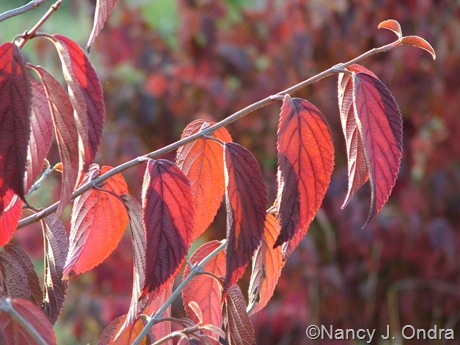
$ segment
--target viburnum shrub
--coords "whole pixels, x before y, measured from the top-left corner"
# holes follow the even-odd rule
[[[296,91],[324,78],[338,75],[338,103],[348,159],[348,190],[343,207],[368,180],[371,188],[370,212],[364,226],[387,202],[396,180],[401,162],[403,136],[401,112],[390,91],[374,73],[358,63],[369,57],[407,44],[426,50],[435,58],[435,52],[428,42],[417,36],[403,36],[399,22],[389,19],[377,27],[393,31],[397,37],[395,41],[368,51],[348,62],[340,63],[289,88],[249,105],[219,122],[193,121],[184,130],[180,140],[114,167],[97,165],[94,161],[102,135],[105,115],[103,92],[98,76],[83,49],[71,39],[63,35],[42,33],[37,31],[62,2],[58,0],[33,28],[0,46],[0,253],[0,344],[56,344],[53,325],[58,318],[66,296],[69,277],[89,271],[106,259],[117,246],[129,224],[134,249],[133,266],[134,275],[131,304],[125,315],[112,321],[100,336],[99,344],[170,344],[175,337],[180,344],[255,344],[255,334],[249,317],[264,308],[272,296],[285,262],[305,235],[321,204],[329,184],[334,164],[333,142],[327,120],[318,108],[307,100],[294,97]],[[225,126],[271,103],[281,103],[277,135],[277,198],[270,206],[262,172],[256,159],[250,151],[234,141]],[[41,222],[44,241],[44,281],[41,285],[31,260],[20,246],[9,243],[15,230],[35,222]],[[21,50],[31,40],[47,40],[52,43],[61,62],[65,86],[44,68],[27,62]],[[53,171],[61,172],[60,201],[41,209],[35,209],[28,201],[28,196],[39,188],[43,180]],[[224,196],[227,219],[226,239],[204,243],[187,258],[191,243],[208,228],[214,219]],[[88,51],[115,6],[116,0],[98,0],[93,27],[87,47]],[[121,172],[140,165],[145,169],[140,200],[130,195]],[[171,316],[170,305],[181,294],[188,318],[178,319]],[[247,304],[238,283],[250,262],[252,267]],[[46,1],[37,1],[0,15],[0,21],[22,13]],[[59,149],[60,162],[52,166],[46,158],[54,141]],[[72,205],[69,237],[60,217],[68,204]],[[164,153],[177,151],[175,162],[160,158]],[[183,267],[183,279],[173,291],[173,282]],[[34,214],[20,219],[23,207]],[[171,322],[181,326],[172,333]]]

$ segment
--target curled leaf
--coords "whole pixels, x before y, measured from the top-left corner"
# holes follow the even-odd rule
[[[249,291],[248,295],[249,297],[248,314],[252,315],[264,308],[272,296],[285,263],[285,260],[283,260],[281,247],[273,248],[275,242],[280,232],[280,227],[276,218],[271,214],[267,214],[262,242],[260,246],[255,253],[252,259],[252,272],[250,280]]]
[[[107,20],[110,14],[118,1],[119,0],[97,0],[92,31],[91,32],[86,48],[88,53],[96,38],[99,34]]]
[[[10,241],[18,223],[22,213],[22,200],[10,189],[8,189],[3,197],[0,197],[0,201],[4,206],[3,212],[0,212],[0,246],[4,246],[6,244]]]
[[[424,39],[418,36],[406,36],[401,39],[401,43],[403,44],[410,45],[420,48],[430,53],[434,61],[436,58],[436,53],[433,47]]]
[[[400,39],[402,36],[402,32],[401,27],[398,21],[392,19],[388,19],[380,23],[378,26],[379,29],[387,29],[393,31]]]
[[[402,118],[398,105],[388,89],[381,81],[366,73],[353,73],[353,100],[355,112],[355,118],[363,144],[362,148],[365,154],[371,189],[371,205],[368,219],[366,223],[381,209],[388,199],[396,180],[400,165],[402,154]]]

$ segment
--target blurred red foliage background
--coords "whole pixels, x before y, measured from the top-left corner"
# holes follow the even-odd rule
[[[401,172],[389,202],[375,219],[363,229],[369,206],[369,189],[358,193],[344,211],[340,209],[347,189],[346,153],[338,112],[335,77],[325,79],[295,94],[312,102],[326,115],[333,133],[336,155],[335,172],[322,208],[305,238],[286,264],[273,299],[266,308],[253,317],[259,344],[306,344],[305,328],[310,324],[332,325],[342,328],[374,328],[383,333],[388,324],[399,328],[407,324],[422,328],[452,328],[460,335],[460,262],[459,258],[460,236],[460,87],[460,7],[453,1],[435,0],[345,0],[323,1],[316,0],[252,1],[181,0],[174,3],[170,30],[161,30],[145,16],[146,2],[138,1],[119,2],[90,54],[103,83],[108,116],[97,162],[113,166],[177,140],[188,123],[197,118],[213,121],[219,120],[255,101],[282,90],[340,62],[346,61],[366,51],[395,39],[391,32],[377,30],[378,23],[389,18],[399,20],[405,35],[416,34],[428,40],[438,53],[434,63],[428,53],[407,46],[366,60],[363,64],[377,74],[392,92],[402,111],[404,122],[404,148]],[[129,237],[125,237],[112,256],[93,271],[71,280],[69,294],[56,330],[63,343],[94,343],[104,327],[113,319],[128,310],[132,279],[132,258]],[[234,139],[252,151],[260,161],[272,203],[276,192],[276,132],[280,103],[260,110],[233,124],[228,128]],[[39,231],[22,230],[14,238],[38,254]],[[220,212],[215,222],[199,241],[225,237],[224,213]],[[140,196],[142,169],[136,168],[124,173],[132,195]],[[182,316],[181,304],[173,304],[173,314]],[[50,48],[36,45],[38,56]],[[175,159],[172,153],[164,158]],[[71,5],[78,10],[76,1]]]

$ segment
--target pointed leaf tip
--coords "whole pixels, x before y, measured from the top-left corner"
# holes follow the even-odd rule
[[[392,19],[388,19],[380,23],[378,26],[379,29],[387,29],[393,31],[400,39],[402,36],[402,32],[401,27],[398,21]]]
[[[401,39],[401,44],[405,44],[414,46],[422,49],[430,53],[434,61],[436,58],[436,54],[434,48],[424,39],[418,36],[406,36]]]

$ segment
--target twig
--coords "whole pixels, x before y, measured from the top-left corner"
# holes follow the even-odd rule
[[[24,13],[36,8],[44,3],[49,0],[33,0],[28,3],[24,5],[14,9],[9,10],[1,14],[0,15],[0,22],[13,17]]]
[[[339,64],[328,69],[314,76],[280,92],[274,95],[269,96],[250,105],[236,112],[212,126],[210,126],[188,137],[182,139],[150,153],[143,155],[121,164],[95,179],[93,182],[99,184],[111,177],[128,169],[145,162],[148,158],[155,159],[165,154],[175,150],[188,143],[204,137],[208,136],[218,129],[226,126],[251,113],[258,109],[266,106],[281,99],[283,95],[295,92],[304,87],[336,73],[340,70],[371,56],[384,52],[389,51],[401,45],[401,41],[397,40],[389,44],[376,48],[372,49],[353,59],[345,63]],[[42,218],[56,211],[60,202],[58,201],[36,214],[23,219],[18,224],[18,229],[38,221]],[[81,186],[72,193],[72,200],[93,187],[93,183],[89,182]]]
[[[43,16],[35,25],[35,26],[21,35],[21,38],[17,44],[21,49],[27,41],[28,40],[33,37],[34,37],[38,29],[43,25],[53,12],[57,10],[61,4],[62,0],[58,0],[53,4]]]
[[[20,324],[30,335],[38,344],[43,345],[48,345],[48,344],[34,327],[21,316],[12,305],[12,301],[9,297],[4,299],[0,300],[0,311],[6,312]]]
[[[213,251],[200,261],[190,272],[173,292],[166,302],[162,305],[156,313],[152,315],[148,322],[144,327],[132,344],[133,345],[139,345],[142,340],[148,333],[150,329],[153,325],[159,321],[164,312],[180,294],[185,286],[199,273],[203,270],[205,264],[220,252],[226,247],[226,240],[223,240],[219,246]]]

